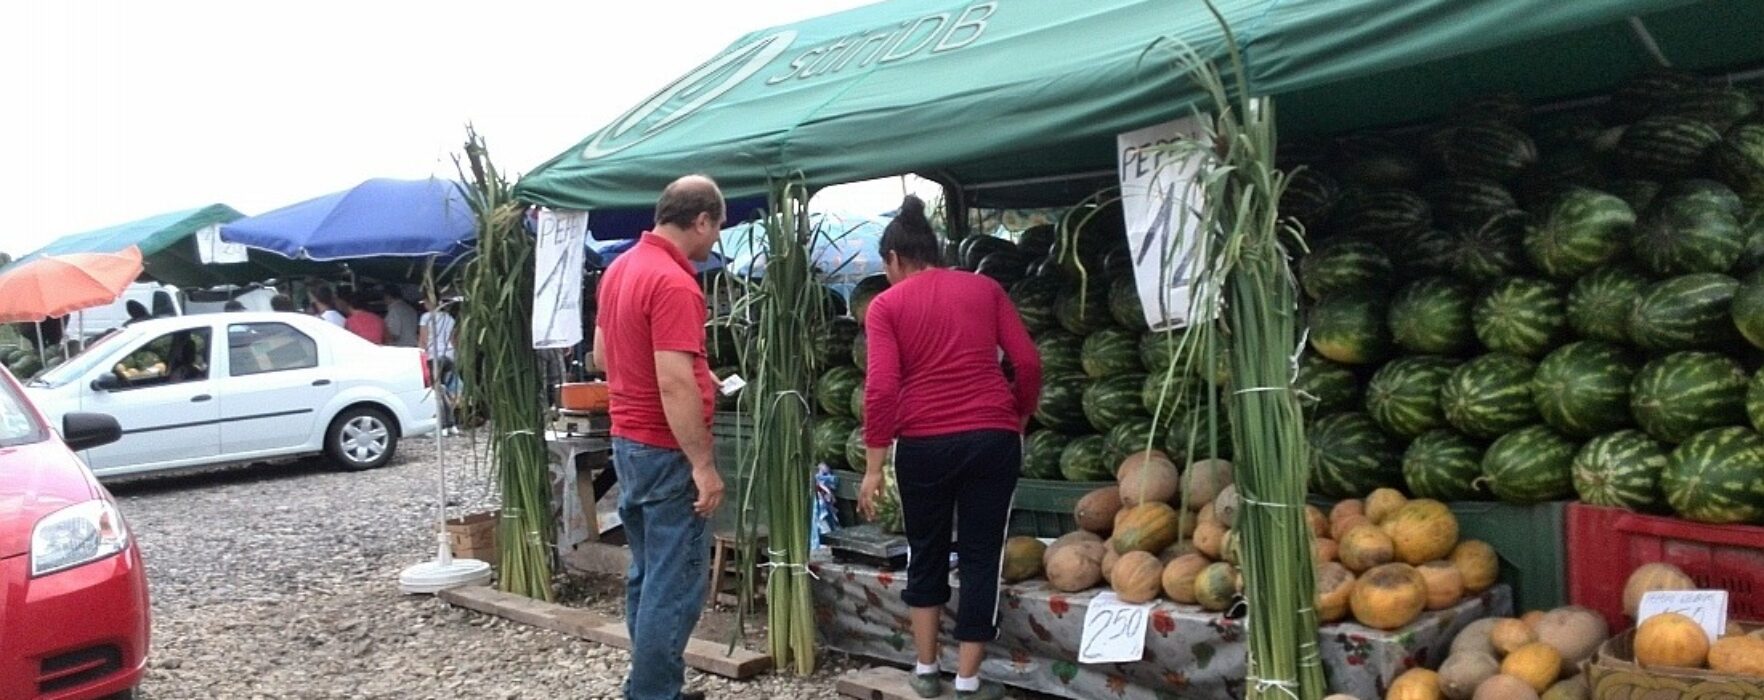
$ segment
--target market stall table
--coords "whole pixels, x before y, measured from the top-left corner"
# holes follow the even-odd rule
[[[552,521],[557,524],[557,546],[562,553],[572,551],[580,544],[599,541],[601,534],[619,525],[617,510],[600,502],[617,500],[605,498],[610,490],[607,483],[596,477],[610,475],[610,441],[604,437],[567,434],[555,431],[546,431],[545,440],[549,454]]]
[[[1076,649],[1090,601],[1105,588],[1074,594],[1059,593],[1040,580],[1004,586],[1000,600],[999,639],[990,645],[981,676],[1008,685],[1063,697],[1147,700],[1241,697],[1246,655],[1244,624],[1195,607],[1159,599],[1152,608],[1142,663],[1079,664]],[[1387,684],[1404,670],[1418,665],[1435,666],[1445,658],[1452,637],[1476,618],[1511,615],[1511,590],[1503,584],[1448,609],[1427,613],[1404,629],[1384,633],[1355,624],[1326,625],[1321,632],[1321,650],[1333,691],[1359,697],[1381,697]],[[824,560],[812,564],[818,625],[827,646],[851,654],[904,664],[915,661],[906,607],[900,596],[906,574]],[[944,616],[943,668],[954,669],[956,648],[950,616]]]

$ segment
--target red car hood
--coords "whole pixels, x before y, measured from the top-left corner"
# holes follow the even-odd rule
[[[29,552],[32,528],[42,517],[64,507],[99,497],[103,492],[76,455],[53,437],[45,441],[0,449],[0,559]]]

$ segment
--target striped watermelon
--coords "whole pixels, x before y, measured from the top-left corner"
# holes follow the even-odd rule
[[[1509,124],[1490,122],[1483,122],[1463,126],[1455,131],[1444,155],[1447,169],[1458,176],[1481,177],[1503,182],[1511,180],[1538,160],[1537,148],[1528,135]]]
[[[852,419],[838,416],[821,416],[816,419],[812,434],[812,441],[816,462],[825,464],[834,469],[850,469],[863,470],[867,465],[861,464],[850,465],[846,448],[846,443],[853,431],[859,429],[858,423]]]
[[[1144,371],[1139,352],[1139,334],[1116,326],[1099,330],[1086,337],[1083,342],[1080,357],[1084,372],[1093,379]]]
[[[1748,377],[1739,364],[1725,355],[1709,352],[1676,352],[1650,361],[1639,370],[1632,382],[1630,407],[1637,424],[1658,440],[1673,443],[1681,442],[1697,432],[1714,427],[1743,424],[1746,420],[1745,402]]]
[[[1625,508],[1640,511],[1654,510],[1661,505],[1663,498],[1659,482],[1668,462],[1668,447],[1639,430],[1625,429],[1595,437],[1583,446],[1572,463],[1574,487],[1581,501],[1591,505]]]
[[[867,369],[867,336],[865,332],[860,330],[858,334],[854,337],[851,349],[850,359],[855,367],[862,369]]]
[[[1486,284],[1503,277],[1524,273],[1528,266],[1523,248],[1524,222],[1523,216],[1512,215],[1493,219],[1480,227],[1460,229],[1458,233],[1452,269],[1454,275],[1471,283]]]
[[[1456,355],[1477,347],[1470,314],[1477,298],[1474,289],[1469,285],[1451,278],[1434,276],[1420,279],[1401,289],[1393,299],[1388,314],[1389,329],[1394,342],[1406,351],[1423,354]]]
[[[1137,286],[1131,270],[1127,274],[1114,278],[1110,284],[1108,302],[1111,316],[1118,326],[1138,332],[1142,332],[1148,329]]]
[[[867,451],[864,439],[864,429],[860,426],[852,431],[845,444],[845,455],[847,462],[854,470],[863,471],[867,469]],[[892,460],[885,459],[885,465]]]
[[[1677,94],[1701,84],[1700,78],[1690,73],[1662,68],[1654,68],[1637,75],[1617,87],[1611,96],[1608,105],[1611,111],[1612,123],[1629,123],[1653,113],[1657,106]]]
[[[1630,171],[1638,176],[1674,179],[1687,175],[1699,164],[1710,147],[1721,141],[1721,133],[1708,124],[1697,120],[1673,116],[1654,116],[1642,119],[1625,129],[1616,149],[1616,158]]]
[[[1764,348],[1764,274],[1756,274],[1749,276],[1736,290],[1733,298],[1730,314],[1737,329],[1754,347]]]
[[[1104,452],[1104,436],[1093,434],[1072,438],[1062,450],[1060,460],[1060,471],[1065,480],[1079,482],[1106,481],[1114,480],[1113,466],[1106,463]]]
[[[1025,325],[1033,335],[1060,328],[1055,309],[1067,286],[1055,276],[1033,276],[1020,281],[1011,287],[1009,297]]]
[[[1128,455],[1138,453],[1148,449],[1148,440],[1150,449],[1162,450],[1163,433],[1155,429],[1150,418],[1139,417],[1131,419],[1117,424],[1104,434],[1104,459],[1111,469],[1117,469],[1121,463]]]
[[[1711,155],[1713,168],[1725,183],[1737,192],[1754,197],[1764,197],[1764,124],[1743,124],[1729,131],[1722,142],[1713,148]]]
[[[1360,389],[1358,380],[1351,368],[1307,352],[1300,360],[1293,388],[1299,391],[1301,404],[1313,415],[1323,415],[1349,410],[1360,404]]]
[[[1028,256],[1021,256],[1016,244],[1006,239],[984,234],[977,234],[964,237],[958,246],[958,259],[955,266],[971,271],[977,268],[982,260],[989,255],[1001,252],[1017,253],[1026,260]]]
[[[1649,116],[1674,116],[1698,121],[1709,125],[1718,131],[1723,131],[1756,113],[1758,109],[1757,101],[1749,94],[1739,88],[1724,86],[1699,86],[1672,94],[1655,107]]]
[[[822,409],[831,415],[846,416],[850,414],[851,394],[864,379],[863,371],[855,367],[847,365],[839,365],[828,370],[816,381],[815,396]]]
[[[1372,364],[1381,360],[1389,354],[1391,347],[1389,332],[1385,322],[1386,310],[1382,301],[1372,295],[1352,294],[1323,299],[1311,308],[1309,316],[1309,343],[1317,353],[1328,359],[1350,365]]]
[[[1392,262],[1380,247],[1367,240],[1356,238],[1337,238],[1326,241],[1299,261],[1299,280],[1306,294],[1315,299],[1385,286],[1392,275]]]
[[[1032,226],[1024,230],[1019,236],[1017,243],[1019,249],[1032,256],[1037,257],[1046,256],[1052,253],[1059,236],[1057,228],[1054,224],[1046,223]]]
[[[1742,231],[1747,243],[1736,266],[1737,271],[1764,269],[1764,199],[1755,202],[1741,224]]]
[[[1629,407],[1630,385],[1640,363],[1624,347],[1599,341],[1581,341],[1562,346],[1540,361],[1532,382],[1532,392],[1540,415],[1547,424],[1565,434],[1578,437],[1589,437],[1632,425]]]
[[[1649,270],[1662,275],[1728,271],[1738,262],[1747,247],[1746,233],[1734,212],[1714,194],[1705,192],[1701,194],[1679,195],[1658,203],[1636,226],[1631,244],[1637,257]]]
[[[1119,374],[1096,380],[1084,389],[1081,398],[1081,408],[1090,426],[1099,432],[1106,432],[1118,425],[1131,419],[1147,417],[1141,398],[1145,381],[1145,374]]]
[[[1667,500],[1679,515],[1689,520],[1719,524],[1764,522],[1764,438],[1748,427],[1720,427],[1697,433],[1673,450],[1660,482]]]
[[[1676,277],[1653,284],[1640,296],[1631,310],[1628,326],[1628,336],[1635,345],[1651,351],[1665,351],[1704,348],[1725,348],[1735,341],[1737,333],[1730,316],[1731,302],[1740,283],[1731,277],[1714,273],[1700,273]]]
[[[1071,440],[1070,436],[1053,430],[1041,429],[1030,434],[1025,440],[1022,473],[1023,478],[1053,480],[1064,480],[1060,469],[1061,455],[1064,448]]]
[[[847,365],[851,354],[854,341],[862,328],[853,318],[840,316],[831,318],[815,335],[812,351],[815,366],[822,368]]]
[[[1621,198],[1628,204],[1633,212],[1641,213],[1649,209],[1656,198],[1662,190],[1662,186],[1658,183],[1650,180],[1634,179],[1616,179],[1605,182],[1601,189]]]
[[[1454,369],[1440,392],[1441,407],[1448,422],[1461,432],[1474,437],[1492,438],[1537,421],[1538,416],[1531,392],[1531,382],[1536,366],[1532,361],[1519,356],[1503,353],[1490,353],[1475,358]]]
[[[1525,250],[1531,263],[1546,274],[1559,279],[1573,279],[1620,256],[1627,247],[1630,234],[1636,222],[1636,215],[1622,199],[1603,192],[1582,188],[1573,188],[1556,200],[1543,224],[1528,231],[1524,239]]]
[[[999,283],[1001,287],[1008,289],[1028,276],[1028,269],[1032,261],[1018,250],[992,252],[980,259],[973,270],[977,274],[990,278]]]
[[[1427,189],[1428,197],[1436,219],[1442,223],[1463,227],[1478,227],[1495,216],[1518,210],[1519,206],[1512,193],[1497,181],[1478,177],[1453,177],[1434,181]]]
[[[1113,319],[1110,313],[1108,299],[1108,289],[1106,284],[1093,283],[1064,291],[1054,307],[1059,326],[1074,334],[1087,335],[1112,325]]]
[[[857,420],[862,422],[864,418],[865,394],[865,381],[862,378],[852,390],[850,408],[850,414]]]
[[[1089,431],[1091,427],[1084,413],[1083,396],[1090,382],[1089,378],[1082,374],[1053,374],[1044,379],[1035,418],[1043,426],[1069,434],[1077,434]]]
[[[1334,144],[1334,160],[1342,165],[1338,174],[1348,182],[1370,188],[1382,188],[1403,186],[1415,180],[1421,173],[1421,164],[1403,149],[1383,135],[1360,133],[1337,139]],[[1338,210],[1346,206],[1344,201]]]
[[[1326,416],[1318,420],[1306,434],[1310,445],[1311,484],[1319,493],[1336,498],[1359,498],[1380,487],[1401,486],[1403,478],[1399,443],[1384,432],[1364,413],[1351,412]]]
[[[1458,363],[1448,359],[1431,356],[1419,355],[1396,359],[1377,370],[1366,387],[1365,411],[1382,430],[1398,437],[1411,438],[1429,430],[1446,426],[1446,422],[1439,403],[1440,389]]]
[[[1663,195],[1670,201],[1694,207],[1711,207],[1718,211],[1738,217],[1744,214],[1745,206],[1744,201],[1733,189],[1716,180],[1701,178],[1692,178],[1675,182],[1663,189]]]
[[[1409,491],[1414,497],[1450,501],[1485,500],[1491,495],[1482,481],[1481,461],[1485,450],[1484,444],[1449,429],[1429,430],[1416,437],[1405,450],[1402,460],[1402,472]]]
[[[1764,426],[1764,369],[1760,369],[1749,381],[1745,401],[1745,407],[1749,422],[1756,429],[1764,430],[1759,426]]]
[[[1150,331],[1140,335],[1139,352],[1142,365],[1149,373],[1160,374],[1174,361],[1185,336],[1185,331]]]
[[[1060,329],[1052,329],[1036,335],[1036,347],[1041,360],[1044,376],[1059,374],[1083,373],[1082,350],[1085,339]]]
[[[1190,405],[1176,412],[1168,425],[1163,446],[1167,455],[1178,464],[1186,464],[1196,460],[1208,458],[1231,459],[1233,447],[1227,407],[1222,399],[1215,397],[1209,405],[1207,397],[1197,397]]]
[[[1472,312],[1472,322],[1477,339],[1490,350],[1531,357],[1541,356],[1563,340],[1567,331],[1564,290],[1560,285],[1546,280],[1511,276],[1496,282],[1478,301]]]
[[[1279,205],[1280,215],[1296,219],[1307,231],[1316,229],[1326,222],[1340,196],[1340,186],[1332,176],[1315,168],[1302,168],[1293,173],[1281,195]]]
[[[1575,282],[1568,294],[1566,310],[1569,325],[1576,334],[1585,338],[1610,342],[1628,342],[1628,327],[1630,314],[1635,302],[1652,283],[1641,273],[1623,265],[1608,265],[1588,273]]]
[[[1573,460],[1580,447],[1579,443],[1543,425],[1533,425],[1503,435],[1493,442],[1483,456],[1482,469],[1491,490],[1500,501],[1523,504],[1539,503],[1567,498],[1574,494],[1572,467]]]
[[[1431,210],[1426,200],[1415,192],[1398,188],[1370,190],[1346,203],[1341,214],[1341,230],[1345,233],[1383,246],[1402,234],[1431,226]]]
[[[1164,372],[1153,372],[1146,374],[1141,390],[1141,404],[1148,414],[1156,414],[1165,420],[1169,420],[1174,412],[1194,403],[1197,399],[1199,388],[1195,386],[1191,376],[1180,372],[1168,377]]]
[[[1458,238],[1452,234],[1442,230],[1429,228],[1415,231],[1401,239],[1392,254],[1393,264],[1402,276],[1412,278],[1450,274],[1457,259]]]

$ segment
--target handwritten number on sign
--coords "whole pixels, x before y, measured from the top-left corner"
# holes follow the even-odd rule
[[[1086,662],[1104,661],[1114,650],[1116,640],[1143,639],[1147,609],[1141,607],[1100,610],[1095,620],[1086,625],[1086,633],[1079,659]]]

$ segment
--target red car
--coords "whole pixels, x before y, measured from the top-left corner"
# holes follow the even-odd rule
[[[149,601],[142,558],[115,503],[74,452],[117,440],[121,434],[117,421],[104,414],[67,413],[59,436],[49,427],[9,373],[0,368],[0,699],[64,700],[131,697],[145,670],[149,637]]]

